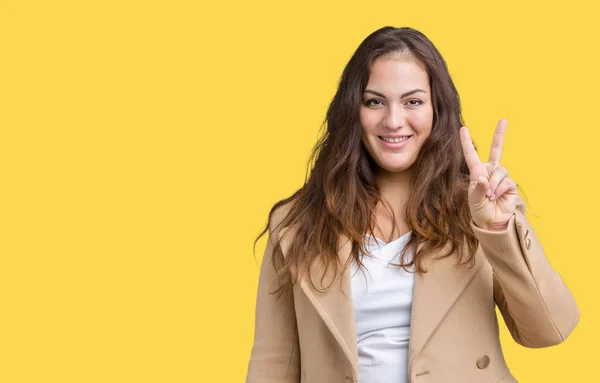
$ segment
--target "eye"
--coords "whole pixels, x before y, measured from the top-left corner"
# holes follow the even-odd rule
[[[412,99],[408,101],[409,106],[417,106],[422,104],[423,102],[421,100],[417,99]]]
[[[370,99],[366,101],[365,100],[365,105],[370,106],[377,105],[381,105],[382,103],[383,102],[379,99]]]

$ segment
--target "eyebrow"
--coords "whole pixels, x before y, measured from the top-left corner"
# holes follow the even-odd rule
[[[410,91],[403,94],[402,94],[400,98],[403,98],[418,92],[428,93],[424,90],[420,89],[414,89]],[[386,98],[387,97],[383,94],[369,89],[365,89],[364,93],[370,93],[378,96],[384,98]]]

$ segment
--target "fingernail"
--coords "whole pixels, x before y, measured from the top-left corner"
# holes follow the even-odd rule
[[[490,196],[492,195],[493,191],[490,187],[487,192],[487,195]]]
[[[490,198],[491,201],[493,201],[498,197],[496,195],[492,195]]]

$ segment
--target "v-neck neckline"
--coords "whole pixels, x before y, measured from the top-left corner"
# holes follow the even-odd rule
[[[364,235],[373,239],[379,244],[383,246],[385,246],[393,244],[405,238],[411,234],[412,232],[413,231],[408,231],[408,232],[397,238],[389,242],[386,242],[382,240],[367,233]]]

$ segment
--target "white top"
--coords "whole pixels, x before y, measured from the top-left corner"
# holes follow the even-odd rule
[[[410,232],[388,243],[367,234],[368,247],[374,258],[365,254],[361,259],[367,270],[361,269],[355,264],[352,265],[352,275],[351,284],[355,318],[359,363],[359,383],[408,383],[408,349],[414,275],[397,266],[389,265],[389,263],[400,264],[399,254],[411,236]],[[413,256],[409,252],[408,257]]]

